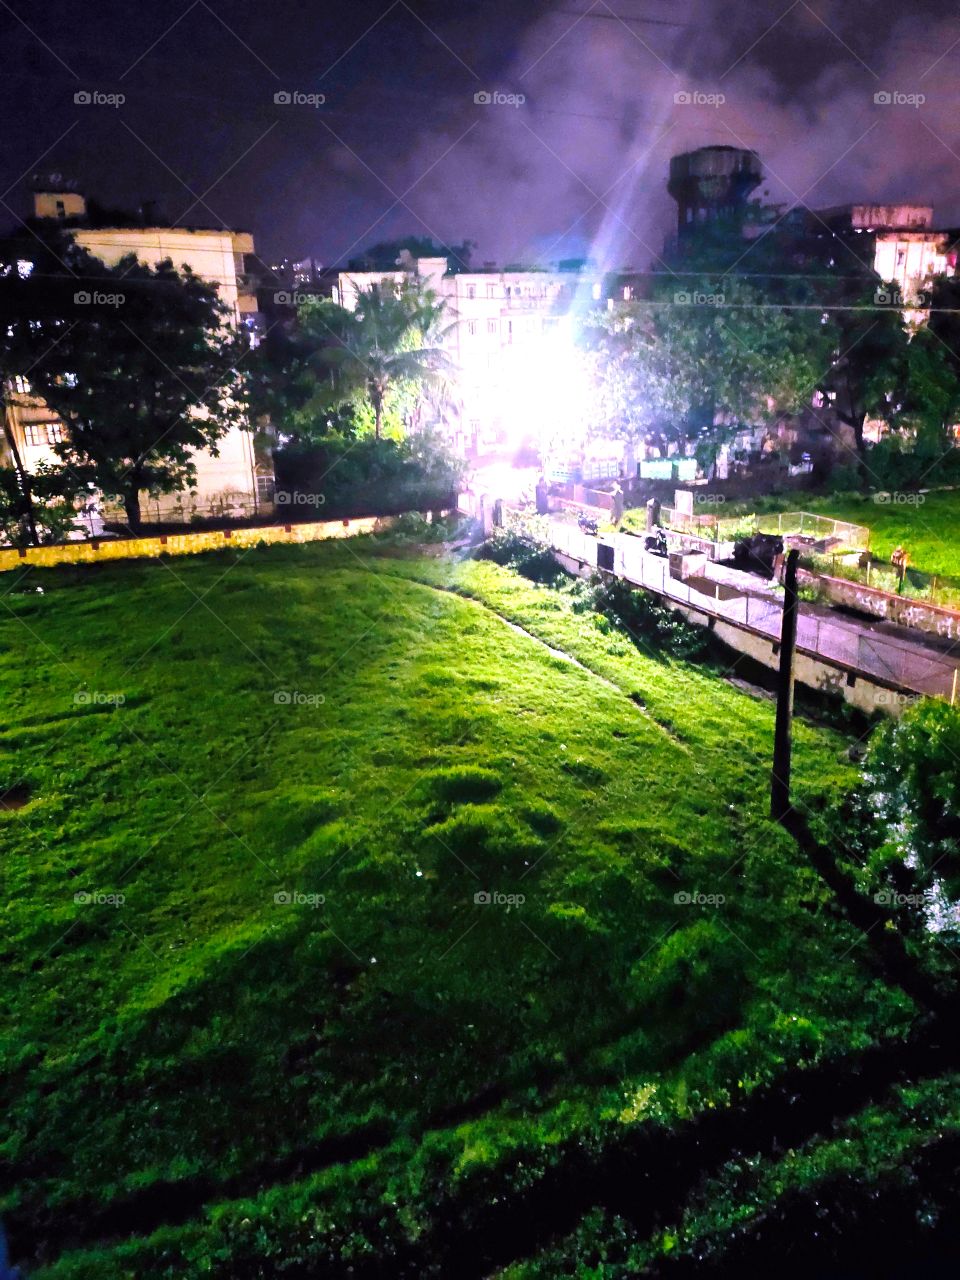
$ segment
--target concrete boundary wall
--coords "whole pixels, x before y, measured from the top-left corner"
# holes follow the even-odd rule
[[[905,595],[900,595],[846,579],[817,574],[808,570],[798,569],[798,581],[802,584],[809,584],[823,589],[828,601],[870,614],[878,618],[930,634],[955,640],[960,639],[960,612]]]
[[[155,558],[162,555],[181,556],[233,547],[248,548],[263,544],[300,544],[323,540],[352,537],[381,531],[392,527],[398,518],[390,516],[334,521],[302,523],[164,535],[155,535],[132,539],[104,539],[22,548],[0,548],[0,573],[29,566],[50,567],[66,564],[93,564],[132,558]]]

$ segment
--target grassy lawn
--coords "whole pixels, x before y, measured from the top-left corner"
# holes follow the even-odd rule
[[[413,1249],[419,1274],[446,1274],[430,1249],[447,1203],[460,1212],[512,1194],[568,1148],[723,1107],[792,1068],[905,1029],[914,1009],[872,974],[858,941],[787,838],[765,818],[773,710],[707,671],[641,652],[597,616],[574,613],[566,597],[489,564],[407,555],[371,540],[353,544],[231,552],[189,560],[3,575],[0,615],[0,787],[23,805],[0,813],[6,939],[2,983],[3,1213],[16,1255],[43,1278],[342,1275],[351,1264],[390,1277]],[[812,811],[831,803],[854,778],[840,734],[797,724],[796,792]]]
[[[867,527],[871,530],[870,547],[875,556],[887,561],[895,546],[901,545],[908,551],[910,566],[925,573],[960,578],[960,490],[944,490],[902,496],[910,501],[878,501],[876,495],[847,494],[819,496],[796,493],[784,496],[762,498],[752,502],[726,503],[717,508],[703,506],[703,511],[717,511],[722,518],[742,513],[806,510]],[[645,529],[645,513],[642,507],[626,512],[624,524],[639,530]]]

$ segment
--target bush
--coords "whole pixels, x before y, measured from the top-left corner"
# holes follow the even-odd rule
[[[565,577],[564,571],[550,549],[539,545],[512,530],[498,530],[478,551],[478,558],[490,560],[499,565],[510,568],[533,582],[549,585],[556,585]]]
[[[368,437],[352,441],[339,436],[314,446],[295,446],[274,452],[277,493],[288,494],[288,501],[278,508],[296,520],[332,519],[435,510],[454,506],[462,478],[462,463],[451,454],[444,442],[427,432],[401,440]]]
[[[615,626],[627,632],[637,643],[658,649],[674,657],[690,661],[704,658],[709,650],[709,635],[701,628],[690,623],[677,611],[659,603],[647,592],[633,588],[620,579],[596,579],[590,585],[577,591],[574,607],[580,610],[593,609]]]

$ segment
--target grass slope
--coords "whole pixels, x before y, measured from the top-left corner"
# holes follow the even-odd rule
[[[574,614],[565,598],[491,565],[399,556],[371,541],[7,577],[0,618],[0,789],[28,787],[27,805],[0,815],[5,925],[2,1071],[4,1210],[14,1247],[42,1262],[41,1277],[315,1275],[404,1249],[430,1229],[440,1195],[507,1194],[561,1143],[602,1128],[642,1125],[651,1106],[668,1119],[719,1106],[793,1065],[906,1026],[913,1011],[869,974],[855,936],[828,908],[822,887],[764,815],[773,710],[703,671],[640,652],[595,616]],[[797,789],[810,808],[828,803],[852,777],[839,736],[798,725]],[[722,904],[676,902],[677,893],[724,896]],[[548,651],[546,643],[577,657],[584,670]]]

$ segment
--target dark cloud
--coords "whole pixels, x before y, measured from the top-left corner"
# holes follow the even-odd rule
[[[106,0],[36,6],[9,0],[21,20],[0,8],[6,54],[0,151],[11,205],[26,208],[15,181],[36,168],[60,168],[109,201],[131,204],[155,195],[173,217],[201,196],[192,217],[252,227],[267,254],[309,252],[335,262],[373,240],[410,230],[452,240],[474,237],[482,260],[553,259],[588,251],[606,263],[646,265],[660,248],[673,211],[663,185],[671,153],[710,142],[754,147],[766,163],[770,200],[827,205],[853,199],[913,199],[934,203],[941,223],[960,223],[960,114],[956,111],[960,23],[943,4],[895,5],[888,0],[755,3],[570,0],[528,5],[498,0],[461,4],[355,0],[351,5],[207,0],[141,8]],[[126,94],[121,107],[74,104],[77,89]],[[326,95],[324,106],[273,103],[278,90]],[[525,96],[521,106],[473,101],[480,91]],[[906,101],[875,104],[881,90]],[[675,102],[676,94],[700,95],[699,102]]]

